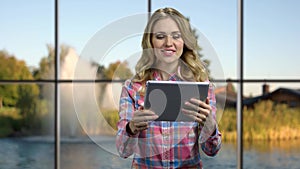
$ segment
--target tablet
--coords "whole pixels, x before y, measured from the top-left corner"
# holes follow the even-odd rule
[[[209,82],[196,82],[174,81],[150,81],[152,80],[146,82],[146,91],[144,103],[144,108],[155,112],[159,117],[156,121],[194,121],[190,118],[182,113],[181,109],[185,107],[184,103],[192,98],[196,98],[205,101],[208,95]]]

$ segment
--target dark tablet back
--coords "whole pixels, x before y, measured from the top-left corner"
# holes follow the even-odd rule
[[[147,85],[144,105],[145,109],[149,109],[155,112],[160,117],[155,121],[193,121],[188,116],[184,115],[180,110],[185,107],[183,102],[190,100],[191,98],[195,98],[199,99],[203,101],[207,98],[208,93],[209,83],[207,82],[194,82],[172,81],[148,81],[146,85]]]

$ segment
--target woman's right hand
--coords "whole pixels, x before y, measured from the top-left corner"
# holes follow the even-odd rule
[[[131,131],[132,134],[136,134],[141,131],[146,130],[148,127],[148,122],[151,121],[152,121],[158,118],[158,114],[157,116],[153,111],[147,110],[143,110],[143,108],[140,108],[134,112],[134,115],[132,119],[129,123],[129,127]]]

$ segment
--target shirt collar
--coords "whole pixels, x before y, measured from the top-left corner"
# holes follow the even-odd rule
[[[177,72],[172,73],[169,78],[168,81],[182,81],[182,80],[178,75],[180,72],[180,66],[178,66]],[[153,72],[153,76],[154,80],[161,81],[162,81],[162,78],[159,72],[160,71],[155,69]]]

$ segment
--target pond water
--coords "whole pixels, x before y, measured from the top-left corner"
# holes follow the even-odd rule
[[[71,139],[63,140],[61,144],[61,168],[64,169],[125,169],[130,168],[132,159],[123,159],[114,154],[115,152],[115,146],[114,137],[105,137],[104,139],[100,139],[95,143],[89,140]],[[3,139],[0,139],[0,169],[54,169],[54,148],[53,139],[29,138],[18,139],[7,138]],[[249,169],[267,168],[278,169],[293,169],[300,168],[299,162],[300,160],[300,150],[299,152],[300,140],[296,141],[266,142],[257,142],[250,144],[244,144],[244,168]],[[204,166],[204,168],[217,169],[221,168],[232,169],[236,168],[236,145],[233,143],[223,143],[222,148],[217,156],[213,158],[202,155]]]

